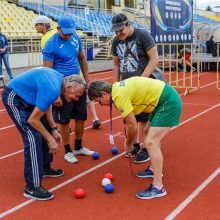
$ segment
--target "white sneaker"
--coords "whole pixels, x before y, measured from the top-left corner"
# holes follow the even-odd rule
[[[192,69],[192,72],[195,72],[196,70],[196,68],[194,66]]]
[[[68,153],[64,155],[64,158],[67,162],[72,163],[76,163],[79,161],[77,159],[72,152],[68,152]]]
[[[73,151],[75,155],[79,155],[78,154],[90,156],[95,152],[93,151],[92,151],[84,147],[83,147],[79,150],[75,150]]]

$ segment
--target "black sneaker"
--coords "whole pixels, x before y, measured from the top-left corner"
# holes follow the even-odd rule
[[[95,120],[93,123],[93,124],[92,128],[95,129],[99,128],[101,125],[101,124],[100,120]]]
[[[43,177],[58,177],[64,175],[64,171],[61,169],[60,169],[47,168],[43,170]]]
[[[129,153],[127,154],[126,152],[125,157],[133,157],[137,155],[140,149],[139,147],[134,146],[133,150]]]
[[[55,197],[54,196],[53,194],[42,187],[31,188],[27,186],[25,190],[23,195],[27,198],[30,198],[38,200],[49,200]]]
[[[135,158],[134,163],[139,163],[137,164],[142,163],[146,162],[150,160],[150,158],[147,151],[145,151],[141,150],[137,155],[136,160]]]

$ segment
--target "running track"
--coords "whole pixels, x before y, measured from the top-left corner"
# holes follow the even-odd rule
[[[193,90],[190,95],[183,96],[183,90],[179,90],[183,103],[183,110],[180,127],[174,128],[161,144],[164,156],[164,183],[169,194],[164,198],[149,200],[140,200],[135,197],[135,193],[147,187],[151,181],[147,179],[139,179],[132,175],[129,160],[123,156],[123,143],[124,137],[122,120],[117,111],[113,110],[113,132],[115,136],[115,144],[121,152],[116,156],[111,155],[108,136],[109,132],[109,108],[96,105],[97,112],[102,122],[101,129],[95,130],[91,129],[91,115],[86,121],[84,137],[84,146],[99,152],[101,156],[99,160],[93,160],[89,157],[77,156],[80,162],[76,164],[68,164],[63,159],[64,152],[61,145],[59,153],[55,156],[53,166],[63,168],[66,174],[62,177],[51,179],[45,178],[43,182],[44,187],[54,192],[55,196],[53,200],[44,202],[25,199],[22,195],[24,188],[23,165],[23,149],[21,139],[16,129],[5,111],[1,99],[0,103],[0,173],[1,177],[0,188],[0,218],[7,219],[25,220],[52,219],[56,220],[60,219],[103,220],[119,219],[123,220],[138,219],[199,219],[219,219],[220,213],[219,205],[220,201],[220,157],[219,138],[220,122],[219,118],[220,110],[220,92],[215,87],[215,73],[201,73],[201,88]],[[111,172],[114,176],[115,193],[106,195],[101,185],[101,181],[105,172]],[[104,72],[91,75],[91,79],[104,79],[112,83],[112,72]],[[73,197],[73,191],[80,187],[84,188],[87,194],[84,199],[78,200]],[[145,169],[148,164],[135,165],[131,160],[133,173]],[[74,133],[70,136],[73,144]]]

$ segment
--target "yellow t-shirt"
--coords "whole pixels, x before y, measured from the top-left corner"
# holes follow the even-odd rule
[[[141,77],[133,77],[113,84],[112,91],[112,99],[116,107],[120,112],[123,118],[124,117],[125,117],[132,112],[136,115],[137,115],[143,112],[150,113],[152,113],[156,106],[158,105],[159,99],[163,90],[166,84],[162,81],[149,78]]]
[[[49,30],[45,35],[44,34],[41,40],[41,49],[43,49],[46,43],[57,31],[53,29]]]

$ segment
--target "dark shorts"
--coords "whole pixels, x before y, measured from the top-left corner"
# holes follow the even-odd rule
[[[64,97],[61,96],[63,103],[62,107],[57,107],[53,105],[52,112],[53,110],[53,116],[56,123],[61,124],[68,124],[70,121],[70,119],[74,119],[81,120],[85,121],[87,118],[87,109],[86,104],[87,96],[85,92],[81,97],[79,97],[78,101],[75,101],[67,102]]]
[[[139,122],[148,122],[149,116],[150,114],[143,112],[137,115],[135,115],[135,117],[138,123]]]

